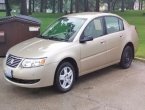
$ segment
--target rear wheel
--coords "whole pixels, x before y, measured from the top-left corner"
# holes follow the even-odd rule
[[[68,62],[64,62],[60,64],[57,69],[56,73],[55,80],[54,84],[56,89],[61,92],[68,92],[73,87],[75,80],[75,72],[74,68],[72,64]]]
[[[130,67],[133,59],[133,48],[130,46],[126,46],[123,51],[120,63],[120,66],[124,69],[126,69]]]

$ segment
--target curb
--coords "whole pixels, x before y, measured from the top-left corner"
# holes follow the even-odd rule
[[[143,58],[135,57],[135,60],[138,60],[142,62],[145,62],[145,59]]]

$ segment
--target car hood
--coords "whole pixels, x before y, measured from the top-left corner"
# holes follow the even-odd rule
[[[54,53],[59,50],[60,51],[67,47],[71,46],[71,43],[69,42],[63,42],[50,40],[39,38],[33,38],[28,40],[27,40],[16,45],[11,48],[8,52],[8,54],[11,54],[19,57],[30,58],[36,58],[45,57],[49,55],[50,54]]]

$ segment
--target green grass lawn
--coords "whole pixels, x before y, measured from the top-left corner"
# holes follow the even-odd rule
[[[6,15],[5,14],[4,12],[0,12],[0,18]]]
[[[127,11],[125,12],[114,12],[117,14],[121,16],[125,19],[131,24],[136,26],[139,36],[139,46],[138,50],[136,54],[137,57],[140,57],[145,58],[145,14],[143,17],[143,13],[145,13],[145,10],[144,12],[142,11]],[[41,32],[43,32],[49,24],[56,20],[58,18],[62,16],[64,14],[54,14],[38,13],[34,13],[32,16],[37,18],[41,20],[42,21],[41,24],[42,22],[41,27]],[[0,13],[0,17],[5,16],[5,13]]]

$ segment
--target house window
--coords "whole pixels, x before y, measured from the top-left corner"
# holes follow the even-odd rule
[[[5,0],[0,0],[0,11],[5,11],[6,9],[5,4]]]

